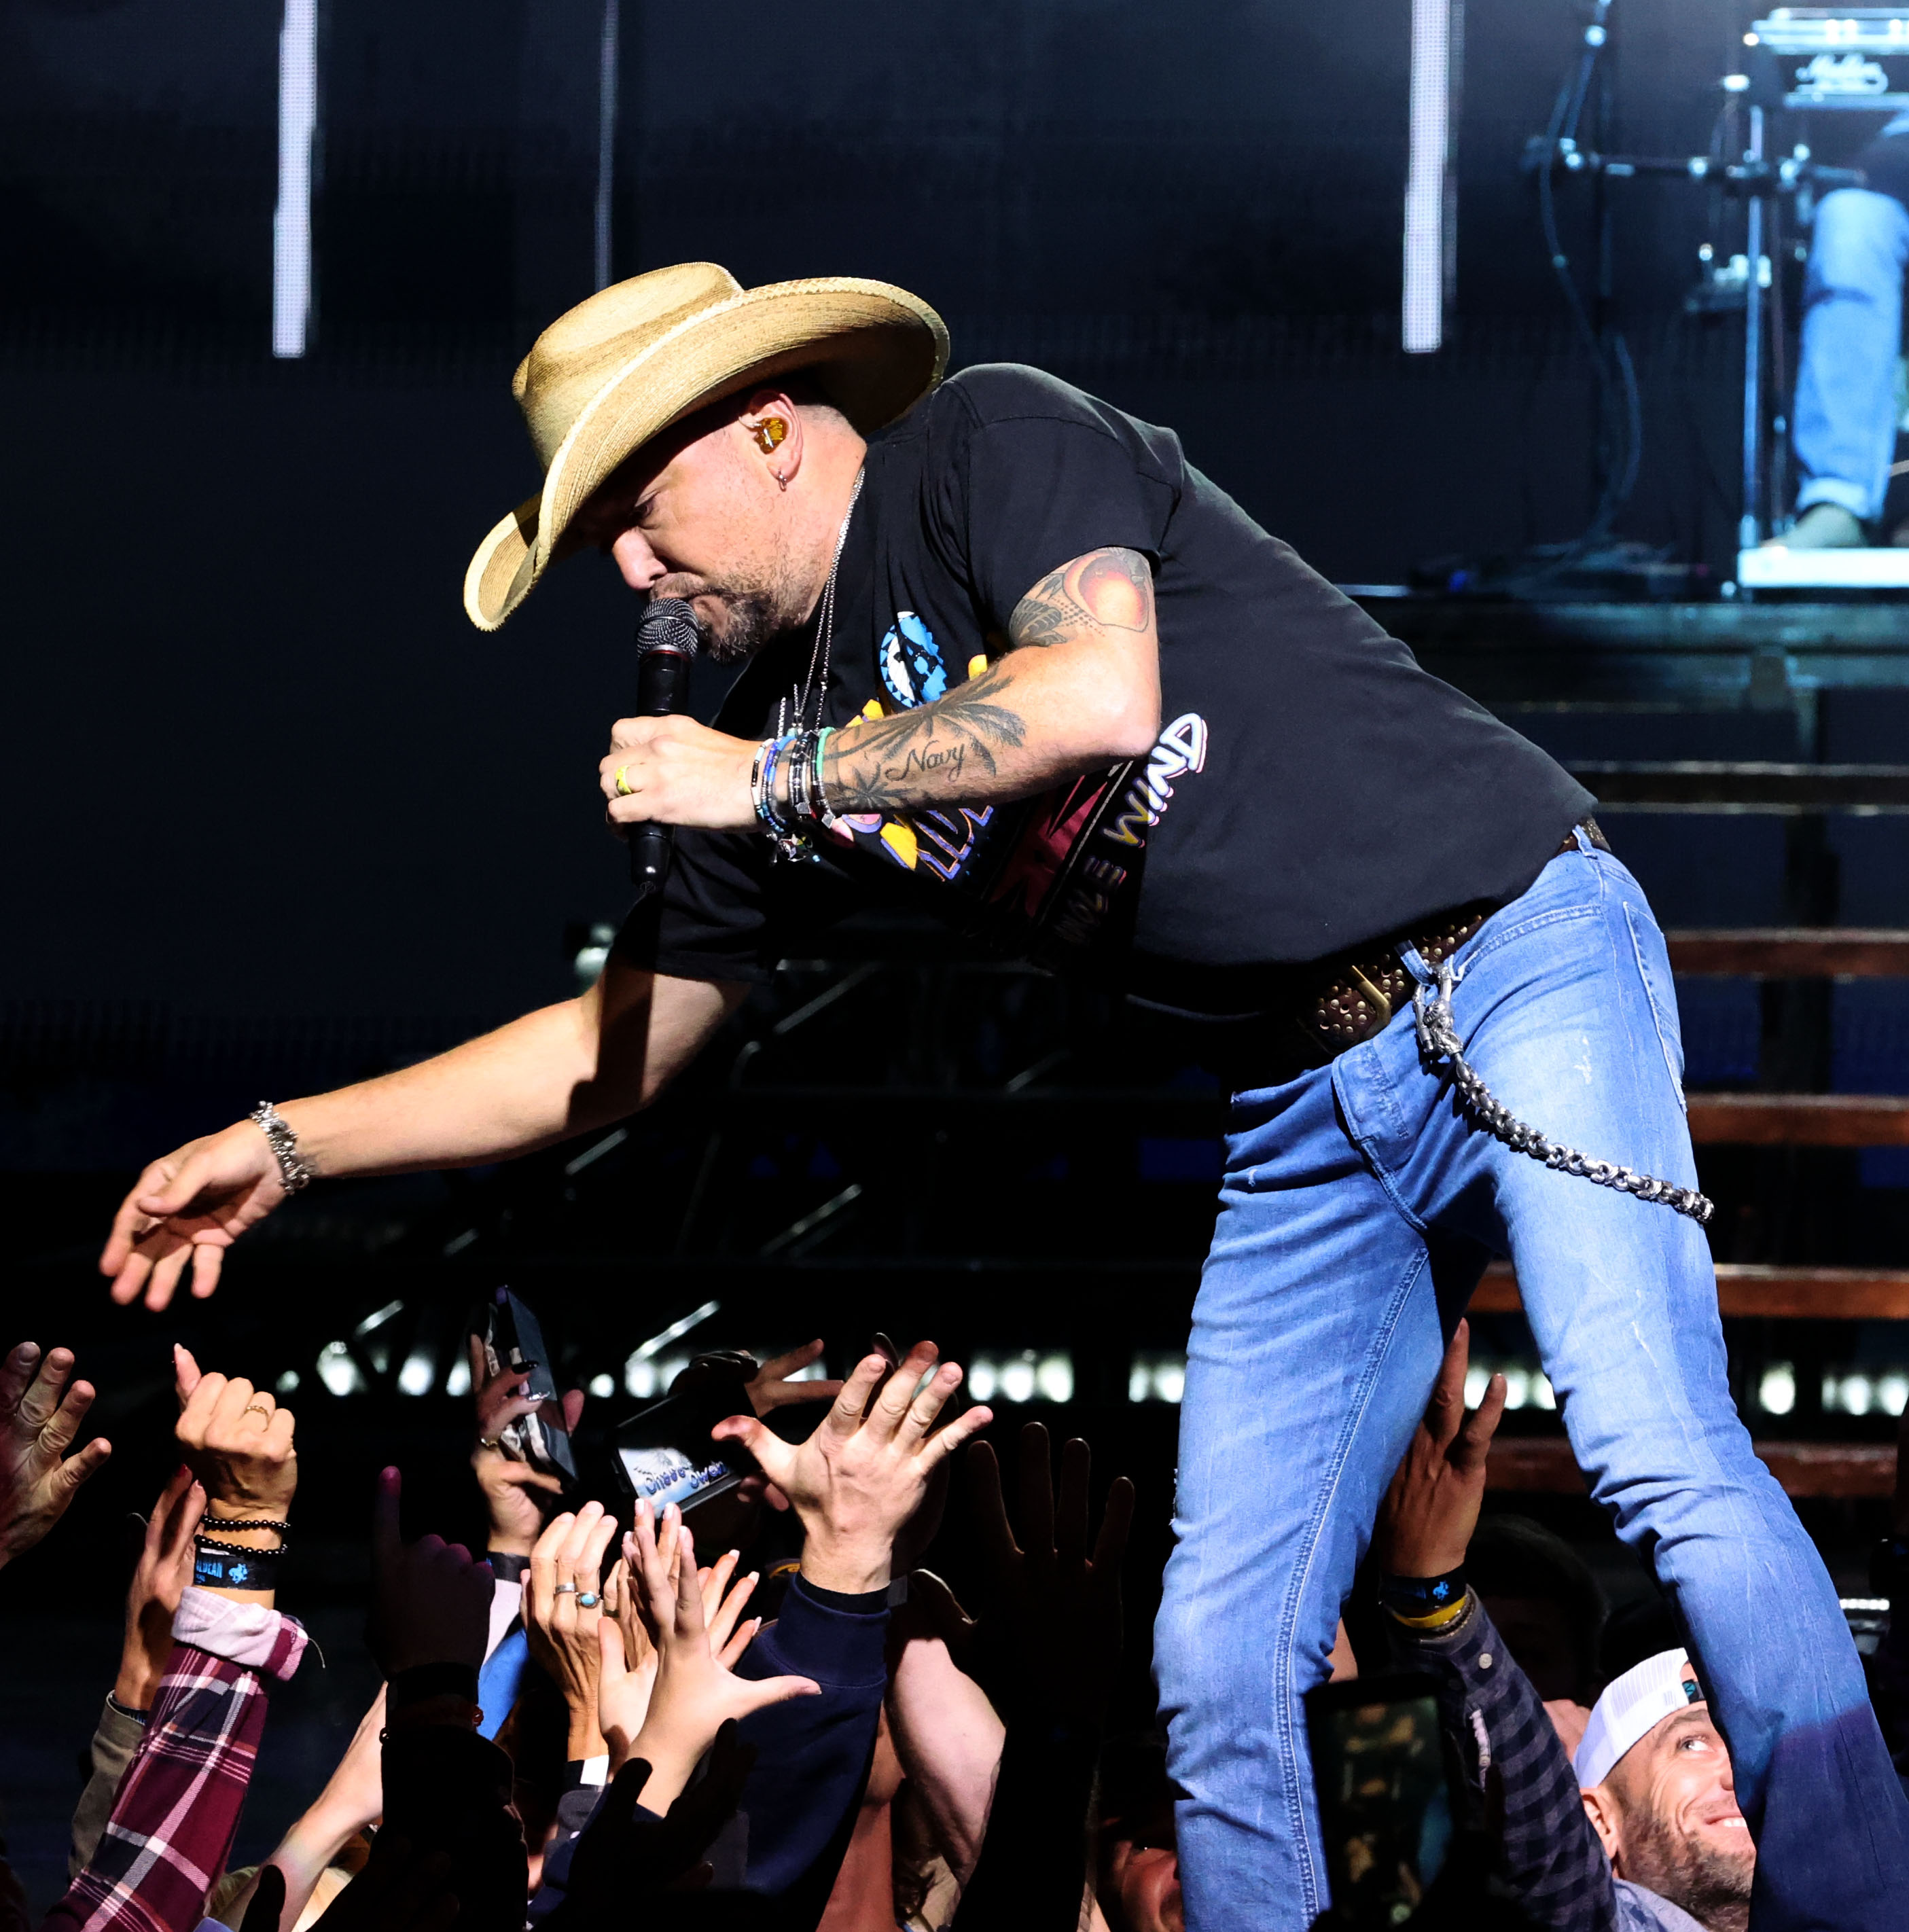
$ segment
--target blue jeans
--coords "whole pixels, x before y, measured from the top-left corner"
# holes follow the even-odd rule
[[[1800,360],[1794,403],[1793,443],[1799,475],[1798,512],[1820,501],[1838,504],[1867,522],[1881,514],[1896,435],[1895,371],[1901,341],[1903,277],[1909,261],[1909,208],[1894,196],[1864,189],[1841,189],[1827,195],[1817,208],[1805,277]]]
[[[1490,1253],[1508,1252],[1576,1457],[1625,1542],[1647,1556],[1682,1616],[1733,1754],[1738,1796],[1760,1848],[1752,1924],[1761,1932],[1909,1926],[1909,1806],[1892,1771],[1831,1582],[1781,1490],[1754,1454],[1730,1398],[1708,1246],[1692,1220],[1516,1155],[1469,1124],[1443,1080],[1423,1069],[1409,1011],[1324,1070],[1235,1097],[1217,1227],[1196,1306],[1181,1424],[1176,1528],[1155,1652],[1180,1804],[1181,1873],[1190,1932],[1301,1932],[1327,1902],[1301,1699],[1326,1676],[1336,1623],[1389,1479],[1424,1407],[1445,1343]],[[1470,1061],[1511,1112],[1568,1146],[1691,1187],[1695,1172],[1682,1109],[1681,1046],[1666,949],[1641,891],[1622,865],[1580,842],[1460,949],[1454,1016]]]

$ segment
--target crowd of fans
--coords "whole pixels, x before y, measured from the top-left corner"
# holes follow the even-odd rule
[[[740,1354],[701,1357],[686,1375],[734,1398],[719,1433],[746,1448],[758,1474],[690,1514],[639,1500],[623,1520],[511,1451],[510,1424],[531,1407],[518,1371],[487,1377],[474,1341],[475,1474],[490,1514],[486,1552],[401,1534],[401,1472],[385,1469],[371,1502],[370,1644],[384,1682],[329,1780],[263,1865],[228,1864],[273,1688],[297,1672],[308,1646],[276,1589],[298,1484],[295,1417],[267,1390],[176,1352],[179,1465],[158,1487],[128,1596],[122,1664],[100,1714],[73,1823],[70,1887],[42,1923],[53,1932],[570,1932],[681,1926],[929,1932],[1182,1932],[1172,1778],[1158,1734],[1108,1730],[1109,1694],[1124,1646],[1121,1576],[1135,1492],[1117,1477],[1094,1510],[1088,1446],[1025,1426],[1011,1507],[980,1408],[952,1404],[962,1374],[924,1342],[899,1360],[872,1353],[842,1382],[806,1380],[820,1343],[763,1365]],[[1383,1826],[1334,1845],[1336,1923],[1743,1929],[1756,1852],[1734,1798],[1730,1757],[1667,1604],[1608,1619],[1593,1576],[1568,1546],[1529,1521],[1481,1516],[1487,1450],[1505,1401],[1500,1377],[1467,1412],[1463,1324],[1373,1532],[1372,1572],[1334,1654],[1334,1678],[1409,1672],[1434,1702],[1453,1815],[1436,1875],[1398,1868]],[[94,1395],[66,1350],[20,1343],[0,1366],[0,1565],[46,1538],[110,1445],[75,1447]],[[927,1567],[957,1454],[965,1457],[986,1586],[968,1606]],[[1898,1766],[1909,1773],[1909,1618],[1867,1660]],[[0,1864],[0,1932],[32,1923],[20,1886]],[[776,1411],[827,1404],[806,1432]]]

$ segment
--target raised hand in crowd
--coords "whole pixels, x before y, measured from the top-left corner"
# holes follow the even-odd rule
[[[185,1460],[204,1489],[207,1499],[200,1533],[239,1547],[271,1551],[284,1546],[287,1520],[298,1481],[293,1412],[279,1406],[274,1395],[243,1378],[201,1371],[190,1351],[175,1346],[176,1389],[182,1408],[175,1434]],[[269,1591],[249,1593],[269,1599]]]
[[[969,1453],[977,1522],[986,1559],[986,1584],[974,1660],[995,1701],[1011,1725],[1018,1708],[1031,1702],[1068,1724],[1098,1726],[1120,1655],[1124,1634],[1119,1573],[1134,1509],[1134,1486],[1123,1476],[1110,1484],[1097,1537],[1090,1538],[1091,1451],[1085,1442],[1073,1438],[1062,1446],[1059,1492],[1054,1489],[1049,1435],[1041,1424],[1031,1421],[1021,1432],[1019,1535],[1010,1522],[992,1446],[979,1442]]]
[[[1469,1323],[1460,1321],[1448,1346],[1427,1408],[1382,1504],[1375,1530],[1373,1551],[1382,1570],[1391,1576],[1432,1580],[1460,1570],[1478,1523],[1486,1485],[1487,1451],[1505,1405],[1507,1388],[1502,1375],[1492,1375],[1477,1411],[1466,1412],[1465,1387],[1469,1364]]]
[[[668,1886],[692,1886],[710,1876],[702,1858],[738,1804],[757,1752],[740,1740],[734,1719],[720,1726],[710,1750],[703,1777],[678,1794],[659,1816],[652,1767],[642,1758],[632,1758],[617,1772],[570,1860],[563,1905],[541,1924],[544,1928],[655,1924],[659,1916],[654,1894]]]
[[[127,1711],[143,1712],[152,1707],[172,1650],[173,1620],[184,1589],[191,1582],[194,1565],[194,1538],[206,1507],[206,1492],[188,1468],[182,1465],[163,1490],[145,1526],[142,1548],[128,1591],[121,1663],[113,1695]]]
[[[819,1338],[763,1363],[745,1385],[752,1409],[758,1418],[766,1417],[775,1408],[791,1404],[834,1401],[844,1385],[840,1380],[823,1378],[796,1379],[821,1357],[825,1346]]]
[[[71,1350],[56,1347],[43,1358],[38,1344],[25,1340],[16,1345],[0,1367],[0,1568],[42,1540],[65,1510],[81,1484],[107,1461],[112,1451],[109,1442],[97,1438],[69,1456],[67,1453],[95,1397],[92,1385],[83,1380],[68,1384],[75,1360]]]
[[[492,1552],[528,1557],[545,1525],[538,1495],[561,1496],[561,1478],[506,1453],[502,1443],[503,1430],[540,1406],[524,1391],[527,1386],[522,1372],[506,1368],[494,1376],[488,1375],[482,1339],[474,1334],[469,1338],[471,1382],[476,1412],[476,1432],[470,1461],[486,1502],[491,1526],[487,1546]],[[581,1420],[586,1400],[583,1390],[572,1388],[561,1396],[566,1430],[574,1434]]]
[[[493,1580],[488,1564],[473,1562],[467,1550],[431,1534],[407,1546],[399,1528],[402,1480],[398,1470],[389,1467],[380,1473],[374,1502],[372,1543],[374,1591],[367,1636],[372,1654],[388,1680],[419,1666],[443,1663],[467,1664],[474,1674],[483,1660],[488,1642]]]
[[[227,1248],[287,1198],[278,1160],[260,1126],[250,1118],[187,1144],[146,1168],[119,1208],[98,1266],[111,1281],[111,1298],[123,1306],[144,1296],[149,1310],[160,1311],[167,1306],[186,1268],[192,1269],[191,1293],[201,1298],[215,1292]]]
[[[658,1654],[646,1628],[629,1580],[632,1568],[642,1560],[634,1534],[626,1534],[623,1552],[605,1582],[605,1628],[600,1634],[599,1727],[608,1748],[612,1771],[621,1766],[646,1716],[657,1672]],[[723,1668],[732,1670],[761,1626],[761,1618],[742,1618],[759,1578],[753,1571],[730,1584],[740,1556],[731,1550],[701,1574],[702,1605],[710,1648]],[[680,1517],[657,1532],[658,1562],[667,1570],[674,1567],[676,1539],[683,1532]]]
[[[451,1887],[452,1859],[445,1852],[416,1850],[404,1834],[380,1832],[365,1866],[313,1924],[314,1932],[446,1932],[459,1916],[459,1900]],[[276,1932],[296,1922],[284,1874],[275,1864],[262,1867],[241,1924],[241,1932]]]
[[[1007,1727],[984,1838],[956,1921],[958,1926],[1029,1932],[1078,1918],[1087,1879],[1085,1838],[1104,1714],[1119,1660],[1124,1629],[1119,1576],[1135,1501],[1133,1484],[1123,1477],[1110,1484],[1097,1537],[1091,1533],[1091,1451],[1078,1438],[1064,1444],[1057,1495],[1046,1430],[1031,1422],[1021,1433],[1019,1530],[1010,1522],[992,1448],[978,1443],[970,1453],[979,1528],[986,1557],[985,1595],[978,1627],[968,1627],[946,1588],[920,1572],[929,1609],[941,1612],[947,1634],[971,1657]],[[973,1836],[971,1818],[950,1839],[957,1846]],[[960,1801],[944,1779],[943,1803]]]
[[[533,1546],[521,1606],[530,1653],[562,1691],[569,1717],[568,1759],[574,1762],[595,1758],[607,1750],[597,1724],[601,1656],[597,1627],[605,1616],[601,1577],[603,1559],[617,1528],[616,1520],[593,1500],[576,1512],[560,1514],[548,1525]]]
[[[383,1813],[381,1738],[386,1718],[386,1691],[382,1684],[360,1721],[345,1752],[317,1800],[294,1823],[227,1914],[243,1912],[246,1924],[252,1924],[251,1903],[271,1870],[283,1881],[281,1918],[266,1932],[292,1932],[324,1876],[354,1837],[376,1824]]]
[[[640,1729],[618,1752],[626,1760],[639,1756],[650,1766],[650,1782],[642,1791],[645,1808],[661,1814],[673,1803],[724,1724],[794,1697],[818,1694],[821,1688],[810,1678],[791,1676],[749,1680],[734,1675],[732,1660],[747,1644],[733,1634],[719,1655],[705,1617],[703,1579],[695,1561],[693,1539],[674,1504],[663,1512],[664,1547],[659,1548],[658,1520],[647,1498],[637,1503],[629,1573],[640,1615],[657,1658],[655,1677]],[[611,1676],[623,1664],[620,1633],[613,1620],[598,1625]]]
[[[842,1388],[820,1426],[801,1444],[785,1443],[757,1419],[734,1416],[716,1425],[715,1437],[740,1441],[797,1513],[806,1534],[800,1574],[819,1588],[863,1595],[885,1587],[890,1580],[896,1539],[926,1500],[935,1472],[954,1450],[988,1426],[992,1412],[977,1406],[938,1430],[937,1418],[962,1379],[958,1364],[941,1364],[933,1343],[917,1343],[899,1367],[880,1354],[865,1356]]]

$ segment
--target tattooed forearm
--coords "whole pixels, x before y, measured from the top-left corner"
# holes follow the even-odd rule
[[[1091,552],[1048,575],[1021,600],[1010,620],[1009,634],[1015,646],[1044,646],[1070,638],[1115,630],[1143,634],[1152,626],[1154,615],[1151,572],[1144,556],[1130,549],[1110,548]]]
[[[1017,751],[1025,743],[1026,730],[1020,713],[998,700],[1008,680],[998,666],[989,668],[932,704],[831,735],[824,754],[824,783],[830,805],[838,812],[862,812],[903,810],[925,803],[953,801],[969,794],[975,784],[1000,772],[998,752]]]

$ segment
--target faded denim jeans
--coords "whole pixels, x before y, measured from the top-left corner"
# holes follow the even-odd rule
[[[1729,1394],[1712,1265],[1703,1233],[1691,1220],[1514,1154],[1457,1112],[1448,1082],[1422,1066],[1409,1010],[1372,1040],[1286,1084],[1235,1096],[1217,1227],[1196,1304],[1181,1414],[1176,1532],[1155,1651],[1179,1806],[1181,1865],[1189,1932],[1301,1932],[1328,1899],[1301,1699],[1326,1676],[1336,1623],[1388,1484],[1424,1407],[1444,1346],[1488,1256],[1508,1252],[1576,1458],[1625,1541],[1647,1558],[1677,1607],[1733,1754],[1739,1798],[1760,1847],[1753,1926],[1898,1932],[1909,1924],[1909,1808],[1887,1756],[1832,1583],[1781,1489],[1754,1454]],[[1454,1012],[1469,1059],[1501,1101],[1556,1142],[1689,1187],[1696,1181],[1682,1106],[1681,1044],[1665,946],[1641,891],[1621,862],[1580,842],[1460,950]]]
[[[1882,512],[1896,437],[1895,369],[1901,343],[1903,280],[1909,261],[1909,208],[1892,196],[1863,189],[1841,189],[1826,196],[1816,210],[1805,281],[1800,356],[1794,404],[1793,446],[1798,466],[1797,511],[1823,501],[1838,504],[1866,522]]]

